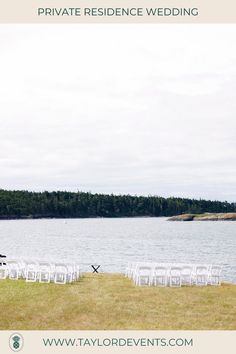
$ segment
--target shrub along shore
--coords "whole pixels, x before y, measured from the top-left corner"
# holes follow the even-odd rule
[[[29,283],[24,281],[0,280],[0,287],[1,298],[0,307],[1,318],[0,329],[5,330],[67,330],[115,330],[119,329],[172,330],[236,330],[236,285],[226,284],[219,286],[169,288],[151,287],[137,287],[127,278],[120,274],[85,274],[78,282],[62,285],[51,284]]]

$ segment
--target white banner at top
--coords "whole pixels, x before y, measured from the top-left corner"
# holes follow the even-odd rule
[[[0,0],[0,23],[92,23],[236,23],[236,4],[235,0],[146,0],[63,0]]]

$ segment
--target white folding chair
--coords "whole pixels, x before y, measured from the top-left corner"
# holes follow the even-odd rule
[[[5,279],[7,278],[8,272],[7,266],[2,264],[0,267],[0,280]]]
[[[137,270],[138,272],[139,263],[131,263],[131,266],[129,278],[132,279],[136,284]]]
[[[203,266],[199,265],[200,266],[196,266],[196,270],[195,281],[197,286],[206,286],[208,283],[208,278],[209,276],[208,272],[208,268],[207,266]]]
[[[129,262],[125,270],[125,277],[128,277],[129,270],[130,266],[130,264]]]
[[[139,266],[137,270],[136,271],[136,285],[140,285],[138,286],[144,285],[148,285],[150,286],[152,282],[152,267],[148,266]]]
[[[38,277],[39,269],[38,263],[35,261],[27,261],[29,260],[25,261],[25,270],[26,282],[36,282]]]
[[[39,271],[39,282],[42,283],[50,283],[51,279],[53,275],[53,273],[52,264],[47,262],[40,262],[38,263]]]
[[[74,266],[74,264],[68,263],[65,264],[67,268],[68,277],[68,281],[71,282],[75,281],[76,279],[76,274]]]
[[[192,267],[190,266],[185,265],[181,267],[181,284],[184,285],[192,285],[193,279],[192,275],[193,271]]]
[[[57,284],[66,284],[69,279],[68,278],[68,270],[66,264],[62,263],[56,263],[55,265],[55,269],[54,282]]]
[[[79,264],[75,263],[74,262],[74,267],[75,279],[76,281],[79,280],[80,276],[80,268]]]
[[[153,276],[153,284],[156,286],[160,286],[165,287],[167,286],[168,278],[167,276],[168,268],[164,266],[156,266],[154,267]]]
[[[171,266],[170,271],[170,287],[181,287],[182,284],[181,279],[181,267],[173,266]]]
[[[26,265],[24,260],[19,260],[17,261],[18,263],[19,273],[19,277],[23,278],[24,280],[26,277]]]
[[[132,263],[131,266],[129,278],[130,279],[136,284],[137,276],[138,272],[138,268],[139,264],[137,263]]]
[[[221,277],[222,267],[220,266],[211,266],[209,276],[209,283],[212,285],[217,285],[217,286],[221,285]]]
[[[7,270],[9,278],[9,279],[14,280],[18,280],[19,278],[20,271],[18,263],[18,261],[14,260],[9,260],[6,262],[7,266]]]
[[[125,275],[130,279],[133,279],[135,274],[136,269],[138,264],[137,262],[131,262],[129,263],[128,264],[128,265],[126,269]]]

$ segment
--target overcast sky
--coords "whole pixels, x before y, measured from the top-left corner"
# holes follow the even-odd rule
[[[0,187],[7,189],[89,191],[93,192],[190,197],[236,201],[236,25],[116,25],[12,26],[0,26]]]

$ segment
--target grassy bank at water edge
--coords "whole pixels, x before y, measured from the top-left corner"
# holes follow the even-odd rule
[[[11,280],[0,280],[0,310],[1,316],[0,329],[11,330],[21,330],[26,329],[39,330],[47,330],[52,329],[56,330],[71,329],[77,330],[132,329],[170,329],[174,330],[181,329],[191,330],[214,329],[236,330],[236,285],[225,284],[219,287],[210,286],[202,287],[163,288],[155,287],[136,287],[131,281],[120,274],[85,274],[78,282],[64,285],[28,283],[22,280],[15,281]]]

